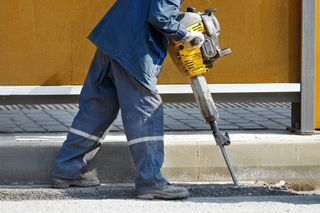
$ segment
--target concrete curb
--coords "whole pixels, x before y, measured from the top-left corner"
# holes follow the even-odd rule
[[[294,135],[284,131],[234,131],[230,133],[232,144],[227,150],[236,172],[239,181],[253,181],[258,180],[271,182],[282,180],[289,182],[307,183],[320,186],[320,135],[306,136]],[[177,182],[204,182],[231,181],[219,149],[216,147],[210,132],[166,132],[165,141],[165,150],[166,154],[163,172],[170,181]],[[0,141],[0,184],[49,184],[51,165],[56,154],[65,138],[65,134],[2,134]],[[100,180],[106,183],[126,183],[134,181],[135,173],[124,135],[120,133],[111,133],[107,138],[100,151],[94,160],[92,165],[97,166]]]

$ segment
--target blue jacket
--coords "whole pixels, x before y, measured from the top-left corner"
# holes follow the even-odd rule
[[[135,78],[150,90],[155,91],[157,78],[168,49],[168,36],[175,40],[182,40],[187,34],[187,29],[175,19],[179,13],[182,0],[117,0],[112,7],[97,25],[88,37],[97,47],[112,58],[116,60]]]

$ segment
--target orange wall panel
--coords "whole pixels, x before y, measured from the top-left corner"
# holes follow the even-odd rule
[[[85,38],[91,30],[112,4],[115,0],[45,0],[1,0],[0,15],[0,85],[53,85],[82,84],[95,49],[93,45]],[[276,83],[299,82],[300,58],[300,18],[301,0],[226,0],[222,1],[210,0],[203,1],[195,0],[184,0],[184,10],[188,4],[197,7],[201,10],[210,7],[218,8],[217,16],[221,22],[222,30],[220,42],[222,47],[229,47],[233,49],[233,54],[217,62],[215,69],[207,74],[209,83]],[[168,57],[158,83],[186,83],[187,79],[179,73]]]

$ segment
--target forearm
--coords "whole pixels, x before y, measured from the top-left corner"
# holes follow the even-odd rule
[[[150,11],[148,22],[158,29],[161,32],[173,39],[179,41],[183,39],[187,36],[188,32],[185,26],[184,26],[179,22],[176,19],[179,14],[180,10],[180,5],[176,2],[180,0],[150,0],[152,1]]]

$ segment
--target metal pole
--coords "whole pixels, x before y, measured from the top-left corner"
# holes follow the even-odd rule
[[[316,42],[316,0],[303,0],[302,3],[302,76],[301,83],[302,87],[301,92],[301,134],[311,134],[315,132],[315,76]]]

